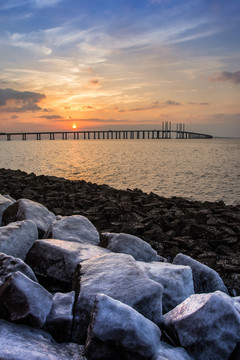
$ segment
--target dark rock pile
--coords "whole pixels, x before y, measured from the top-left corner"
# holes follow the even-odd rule
[[[146,241],[162,256],[171,261],[179,252],[186,254],[216,270],[220,274],[228,288],[234,294],[240,294],[240,206],[227,206],[222,202],[206,202],[190,201],[179,197],[167,198],[161,197],[153,193],[147,194],[138,189],[132,190],[117,190],[106,185],[100,185],[79,181],[72,181],[50,176],[28,174],[19,170],[12,170],[0,169],[0,193],[11,195],[14,199],[27,198],[42,204],[55,214],[64,216],[78,214],[85,216],[92,222],[99,232],[121,232],[135,235]]]

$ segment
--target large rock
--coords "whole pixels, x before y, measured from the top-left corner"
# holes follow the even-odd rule
[[[57,217],[45,207],[39,203],[26,199],[20,199],[11,205],[3,212],[2,219],[2,225],[6,225],[12,222],[24,220],[28,219],[34,221],[38,229],[39,233],[39,237],[42,237],[52,223]]]
[[[159,348],[158,348],[156,353],[152,358],[151,360],[193,360],[188,354],[184,348],[178,347],[174,347],[162,341],[161,342]]]
[[[190,355],[196,360],[204,360],[209,359],[213,360],[228,359],[230,355],[240,340],[240,315],[235,306],[235,302],[231,297],[220,291],[207,294],[196,294],[191,296],[175,308],[163,316],[163,325],[169,336],[174,337],[175,341],[185,348]]]
[[[2,224],[2,214],[6,208],[12,204],[14,202],[11,199],[7,198],[4,196],[0,194],[0,227]]]
[[[154,261],[163,261],[164,259],[158,255],[156,251],[152,248],[150,244],[135,236],[123,233],[104,233],[100,236],[102,237],[102,241],[105,245],[105,247],[113,252],[119,253],[123,253],[128,254],[133,256],[135,260],[147,262]]]
[[[214,270],[184,254],[179,254],[173,259],[173,264],[183,265],[190,266],[192,270],[193,276],[194,285],[195,293],[206,293],[213,292],[218,290],[223,292],[228,293],[227,289],[218,273]]]
[[[161,284],[163,287],[162,301],[163,313],[165,313],[171,310],[191,295],[194,294],[194,287],[193,282],[192,271],[189,266],[177,265],[169,264],[171,263],[153,262],[148,263],[142,262],[138,262],[138,264],[141,268],[146,273],[149,278]]]
[[[81,243],[86,244],[98,245],[100,238],[98,232],[94,226],[86,217],[79,215],[71,215],[73,216],[64,217],[60,220],[54,222],[50,227],[44,237],[47,238],[52,238],[62,240],[76,241]]]
[[[3,253],[0,253],[0,286],[4,283],[5,283],[6,279],[14,273],[18,271],[22,272],[24,274],[34,281],[37,282],[37,280],[31,268],[25,263],[20,259],[15,257],[9,256]]]
[[[86,343],[86,357],[90,360],[99,359],[103,360],[112,359],[118,360],[127,359],[149,359],[155,354],[160,343],[161,332],[159,327],[132,308],[103,294],[96,295],[95,303],[89,327],[88,336]]]
[[[0,251],[5,254],[20,258],[24,260],[26,255],[28,251],[31,247],[34,241],[38,239],[38,233],[37,228],[35,224],[32,220],[27,220],[23,221],[19,221],[11,223],[6,226],[0,227]]]
[[[69,293],[58,293],[54,294],[52,306],[50,312],[47,317],[46,322],[44,326],[44,330],[48,331],[53,337],[56,341],[61,342],[69,342],[71,337],[71,332],[73,316],[73,306],[75,298],[75,292],[73,291]]]
[[[132,256],[124,254],[109,253],[83,262],[79,264],[80,269],[78,289],[80,287],[79,295],[76,304],[73,323],[73,340],[80,343],[85,340],[90,319],[90,315],[93,309],[95,296],[99,293],[103,293],[132,307],[144,316],[157,324],[161,322],[162,308],[162,286],[159,284],[149,279],[136,263]]]
[[[44,324],[52,306],[52,295],[40,285],[29,278],[20,272],[15,272],[0,288],[0,308],[2,317],[8,320],[21,322],[37,327],[42,327]]]
[[[59,291],[61,292],[70,291],[72,287],[72,282],[77,265],[81,262],[89,259],[95,256],[102,255],[111,251],[89,244],[84,244],[76,242],[53,239],[45,239],[43,240],[37,240],[27,254],[25,261],[33,270],[40,282],[50,291]]]
[[[87,358],[82,357],[83,347],[76,344],[70,343],[59,344],[52,339],[51,335],[44,331],[26,326],[27,325],[18,325],[4,320],[0,320],[0,356],[1,360],[77,360],[83,360]]]

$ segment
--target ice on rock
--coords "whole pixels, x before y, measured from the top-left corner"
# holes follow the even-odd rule
[[[192,295],[182,303],[172,310],[163,316],[163,326],[166,332],[176,340],[176,342],[186,349],[189,354],[196,360],[204,360],[209,359],[213,360],[228,359],[230,355],[240,340],[240,315],[234,304],[234,300],[226,294],[220,291],[217,291],[213,293]]]
[[[8,320],[21,322],[37,327],[42,327],[44,324],[52,306],[52,295],[40,285],[29,278],[20,272],[15,272],[0,288],[0,310],[2,317]]]
[[[88,331],[88,337],[86,343],[86,356],[89,360],[98,359],[106,360],[111,359],[120,360],[125,359],[150,359],[156,352],[160,343],[161,332],[159,327],[129,306],[104,294],[98,294],[96,297],[95,303]]]
[[[8,207],[3,213],[2,222],[4,226],[12,222],[30,219],[36,224],[39,232],[39,237],[42,237],[47,230],[51,224],[57,217],[45,207],[39,203],[26,199],[20,199]]]
[[[2,224],[2,214],[6,208],[12,204],[13,202],[13,201],[5,196],[4,196],[0,194],[0,227]]]
[[[162,313],[162,286],[159,284],[149,279],[136,263],[132,256],[124,254],[109,253],[83,262],[79,264],[80,270],[78,284],[80,290],[76,304],[73,323],[73,340],[80,343],[85,340],[90,319],[90,315],[93,309],[95,296],[99,293],[103,293],[132,307],[144,316],[157,324],[160,324]]]
[[[25,261],[29,265],[40,280],[47,280],[45,287],[49,289],[49,291],[70,291],[72,286],[72,282],[77,265],[81,262],[89,259],[95,256],[102,255],[111,251],[91,244],[84,244],[76,242],[52,239],[37,240],[27,254]]]
[[[151,262],[147,263],[143,262],[138,262],[138,264],[141,268],[147,275],[151,279],[161,284],[163,287],[162,301],[163,313],[165,313],[171,310],[191,295],[194,294],[194,287],[193,282],[192,271],[189,266],[178,265],[174,265],[169,263],[157,262]]]
[[[150,244],[135,236],[123,233],[102,233],[102,241],[107,244],[106,248],[112,251],[112,252],[130,254],[129,255],[133,256],[135,260],[147,262],[152,261],[164,261],[164,259],[158,255],[156,251],[152,248]]]
[[[70,341],[72,324],[73,316],[73,306],[75,298],[75,292],[73,291],[69,293],[55,293],[53,297],[53,301],[52,306],[50,312],[47,317],[46,322],[43,329],[49,332],[57,342],[66,342]]]
[[[69,343],[59,344],[52,339],[51,335],[44,331],[39,329],[29,327],[25,325],[15,324],[4,320],[0,320],[0,356],[1,360],[48,360],[86,360],[86,358],[82,356],[83,347],[77,344]]]
[[[94,226],[86,217],[79,215],[74,215],[70,216],[63,217],[59,220],[54,222],[50,227],[44,237],[47,238],[52,238],[62,240],[76,241],[82,243],[87,244],[98,245],[100,238],[98,232]]]
[[[206,293],[213,292],[218,290],[223,292],[228,293],[227,289],[218,273],[216,271],[184,254],[179,253],[174,259],[173,264],[190,266],[192,270],[193,276],[194,285],[195,293]]]
[[[37,228],[35,224],[32,220],[27,220],[23,221],[17,221],[9,224],[5,226],[0,227],[0,251],[5,254],[20,258],[24,260],[26,255],[28,251],[31,247],[34,242],[38,239],[38,233]]]
[[[32,280],[36,282],[37,282],[37,280],[31,268],[19,258],[14,258],[16,257],[9,256],[3,253],[0,253],[0,286],[4,283],[5,283],[6,279],[10,276],[15,272],[19,271],[30,278]]]
[[[156,353],[152,358],[151,360],[193,360],[188,354],[184,348],[178,347],[173,347],[166,343],[161,341],[160,345]]]

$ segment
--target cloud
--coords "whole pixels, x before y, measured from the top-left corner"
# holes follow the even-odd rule
[[[48,115],[44,116],[39,116],[39,118],[42,118],[50,120],[55,120],[62,119],[66,120],[61,116],[59,115]]]
[[[145,111],[155,109],[160,109],[165,108],[169,106],[178,106],[182,105],[178,102],[171,100],[169,100],[164,103],[159,103],[159,101],[155,101],[149,105],[144,107],[133,108],[127,109],[120,109],[117,107],[114,109],[118,112],[122,113],[126,112],[130,112]]]
[[[179,106],[182,105],[178,102],[172,101],[173,100],[169,100],[165,102],[166,105],[175,106]]]
[[[43,94],[33,92],[25,91],[19,91],[8,88],[6,89],[0,89],[0,111],[3,112],[13,112],[18,113],[32,111],[30,112],[38,111],[42,111],[42,109],[37,103],[44,99],[46,96]]]
[[[209,77],[209,80],[212,81],[220,82],[223,81],[229,81],[235,84],[240,84],[240,71],[232,72],[226,71],[224,71],[219,74],[215,76],[213,75]]]
[[[204,106],[208,106],[211,105],[207,102],[202,102],[198,103],[194,102],[188,102],[189,105],[197,105]]]

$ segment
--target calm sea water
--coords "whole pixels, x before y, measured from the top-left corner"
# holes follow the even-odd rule
[[[39,141],[33,140],[22,141],[18,140],[8,141],[0,140],[0,167],[23,170],[27,172],[33,172],[38,175],[42,174],[63,177],[70,179],[81,179],[99,184],[107,184],[118,189],[139,188],[146,192],[154,192],[164,197],[179,196],[202,201],[208,200],[213,201],[222,200],[227,204],[240,204],[240,139],[174,140],[87,140],[59,140],[44,140]]]

